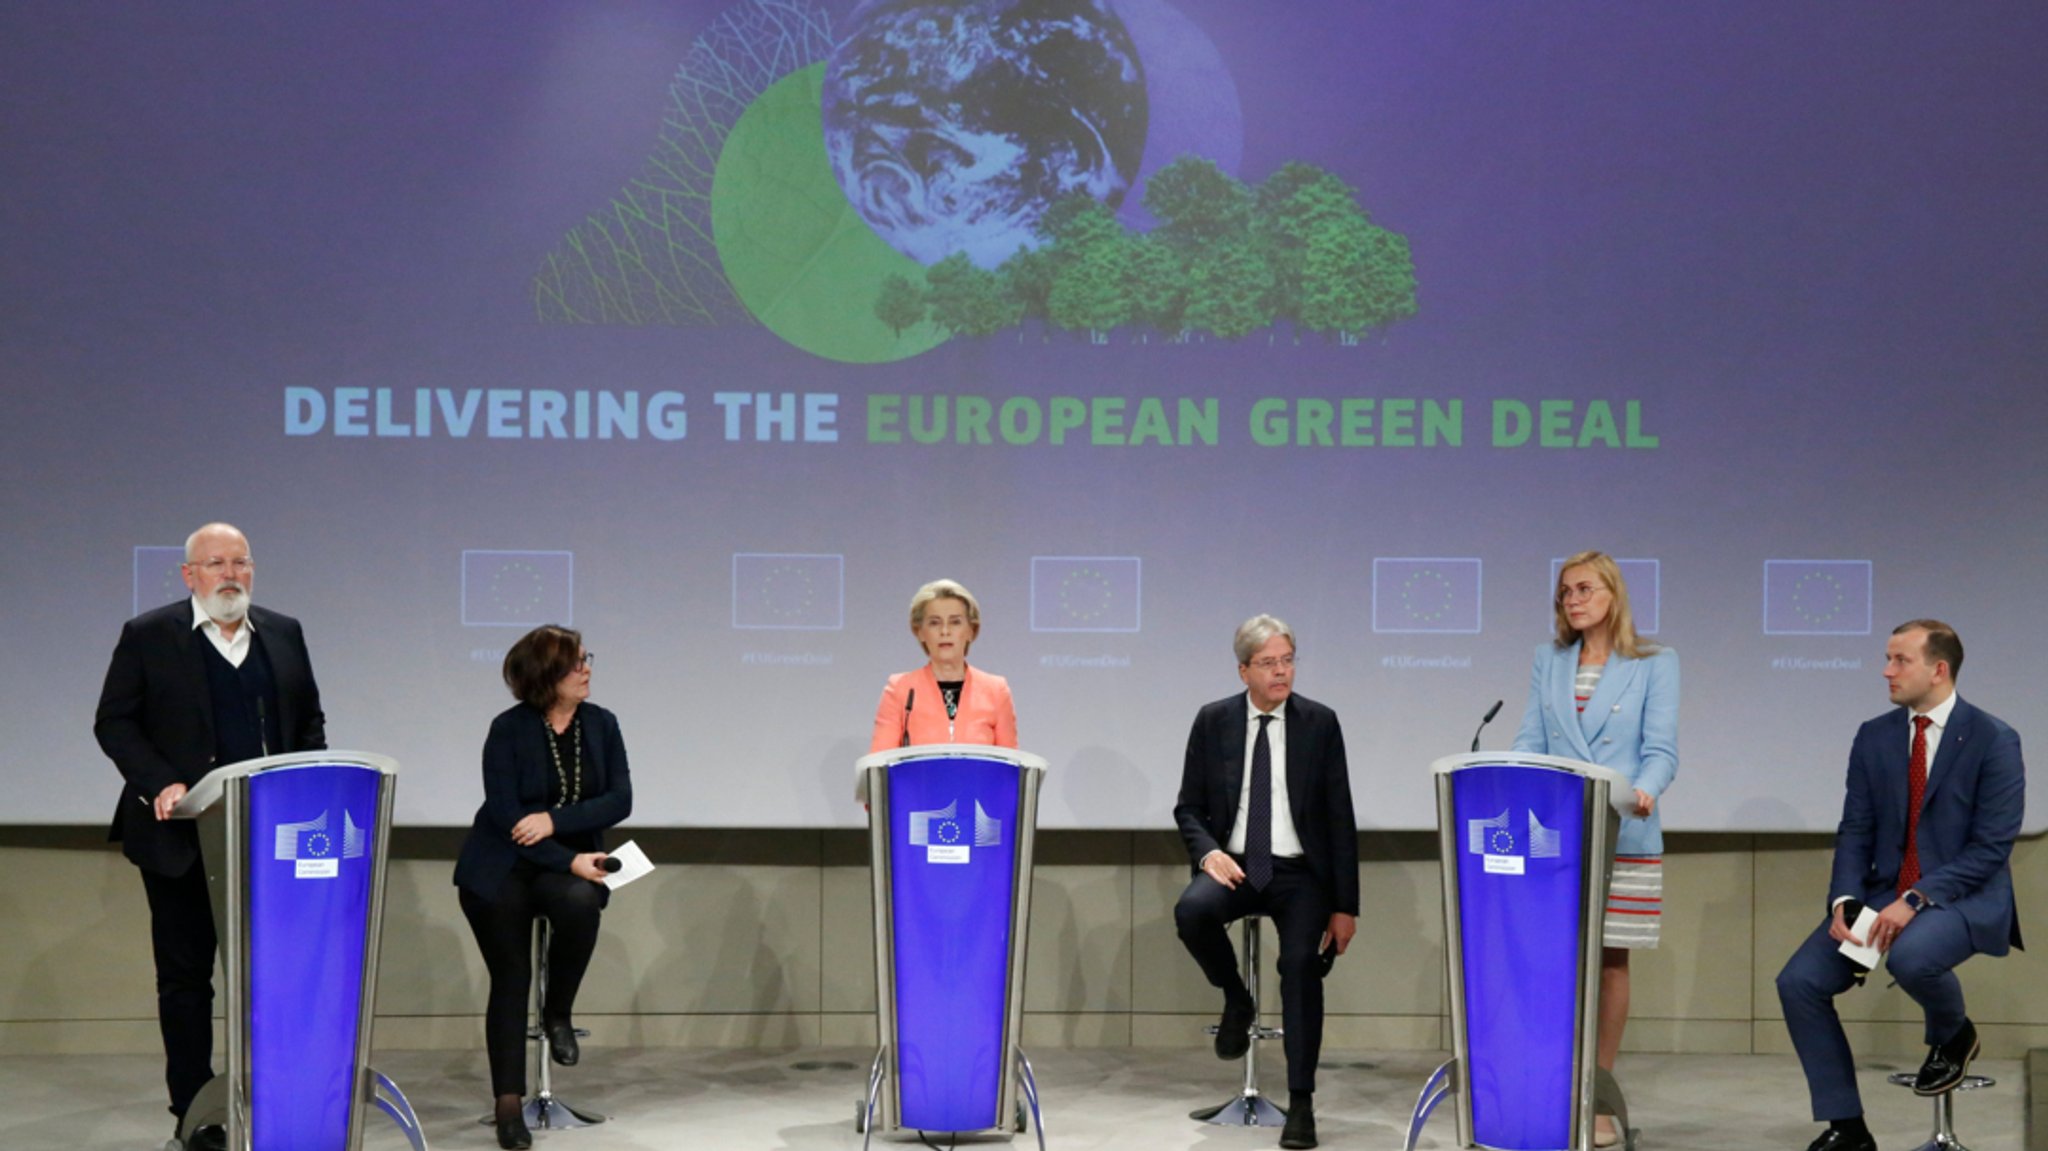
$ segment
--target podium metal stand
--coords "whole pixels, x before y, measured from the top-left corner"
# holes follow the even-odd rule
[[[1625,1105],[1615,1081],[1596,1065],[1599,960],[1613,844],[1619,828],[1620,804],[1630,797],[1624,777],[1598,765],[1547,755],[1479,753],[1435,761],[1453,1057],[1429,1078],[1411,1117],[1404,1147],[1412,1151],[1432,1110],[1455,1094],[1456,1146],[1525,1151],[1590,1150],[1595,1109],[1615,1113],[1619,1130],[1628,1131]]]
[[[426,1151],[426,1141],[411,1107],[395,1084],[369,1066],[388,840],[398,764],[386,757],[347,750],[275,756],[228,765],[208,773],[174,808],[174,818],[196,819],[225,973],[226,1069],[199,1091],[179,1128],[185,1142],[203,1125],[224,1127],[229,1151],[360,1151],[367,1103],[373,1102],[398,1124],[416,1151]]]
[[[1020,1087],[1042,1149],[1044,1136],[1034,1078],[1019,1045],[1038,789],[1046,762],[1033,754],[979,745],[927,745],[868,755],[856,763],[870,811],[878,1008],[878,1048],[869,1078],[863,1121],[865,1147],[879,1125],[883,1131],[970,1132],[1021,1130]]]

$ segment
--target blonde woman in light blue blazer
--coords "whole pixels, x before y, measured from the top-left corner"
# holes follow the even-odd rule
[[[1529,699],[1513,749],[1583,760],[1611,769],[1626,777],[1634,791],[1634,810],[1622,820],[1612,871],[1602,958],[1597,1057],[1600,1067],[1613,1071],[1629,1007],[1629,951],[1657,946],[1661,913],[1663,843],[1657,805],[1678,767],[1679,662],[1676,653],[1636,636],[1626,585],[1615,561],[1603,552],[1587,551],[1568,558],[1561,567],[1554,601],[1556,638],[1535,650]],[[1596,1116],[1595,1145],[1605,1147],[1620,1141],[1609,1116]]]

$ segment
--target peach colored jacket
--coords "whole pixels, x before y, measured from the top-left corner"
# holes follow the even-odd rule
[[[950,722],[935,675],[928,663],[924,668],[890,676],[878,704],[870,749],[871,753],[901,747],[906,724],[905,701],[914,690],[907,722],[911,745],[958,743],[1018,748],[1017,724],[1010,690],[1004,677],[967,667],[956,717]]]

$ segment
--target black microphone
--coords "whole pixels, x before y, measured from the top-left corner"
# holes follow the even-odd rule
[[[608,856],[598,862],[597,867],[605,873],[618,873],[622,868],[623,864],[619,859]]]
[[[907,693],[903,719],[903,726],[900,747],[907,747],[912,744],[908,727],[915,696],[915,688],[910,688]]]
[[[267,723],[264,697],[259,693],[255,698],[257,727],[259,739],[259,749],[262,757],[267,757],[269,753],[267,743]]]
[[[1484,728],[1488,724],[1497,716],[1504,704],[1504,700],[1497,700],[1486,712],[1475,731],[1470,748],[1471,752],[1476,753],[1480,750],[1480,736]]]

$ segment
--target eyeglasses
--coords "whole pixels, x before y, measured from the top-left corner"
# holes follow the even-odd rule
[[[1297,657],[1293,655],[1278,657],[1265,657],[1250,661],[1248,666],[1262,672],[1269,673],[1282,669],[1292,670],[1297,662]]]
[[[225,570],[231,570],[239,574],[245,574],[253,570],[253,558],[243,557],[230,560],[216,557],[205,561],[187,561],[187,566],[200,569],[211,575],[216,575]]]
[[[1560,603],[1567,603],[1584,600],[1588,600],[1599,594],[1607,591],[1604,585],[1580,584],[1570,587],[1560,588],[1557,594],[1557,598]]]
[[[585,650],[581,654],[576,666],[582,668],[587,668],[593,666],[596,658],[594,651]]]

